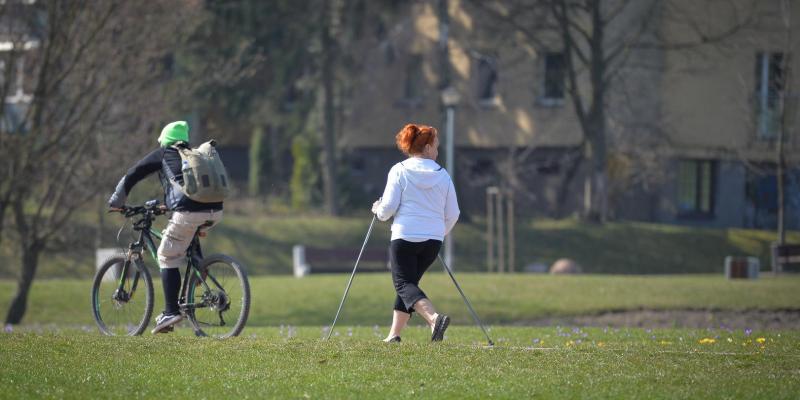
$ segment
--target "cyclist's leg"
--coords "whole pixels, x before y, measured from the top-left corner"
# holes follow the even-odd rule
[[[186,251],[198,228],[210,218],[208,212],[174,212],[164,232],[158,251],[158,259],[161,272],[165,303],[165,310],[156,320],[157,325],[152,333],[156,333],[164,331],[182,319],[178,304],[178,296],[181,280],[179,267],[186,265]]]
[[[174,212],[166,228],[163,233],[163,237],[158,250],[159,267],[163,270],[169,270],[174,269],[177,274],[170,273],[170,280],[177,276],[175,288],[170,285],[170,292],[165,291],[165,299],[168,307],[175,306],[167,310],[177,312],[177,298],[180,285],[180,276],[178,269],[186,265],[186,252],[197,230],[206,231],[218,223],[222,218],[222,210],[217,211],[181,212]]]
[[[218,210],[214,211],[208,211],[192,213],[193,214],[198,214],[197,217],[201,219],[202,223],[199,225],[199,229],[202,234],[206,233],[214,227],[222,220],[223,214],[223,210]]]
[[[207,232],[217,225],[222,219],[222,210],[217,211],[208,211],[201,213],[204,215],[205,221],[196,229],[200,232],[200,236],[206,236]],[[193,258],[198,262],[194,265],[200,265],[203,259],[203,249],[198,240],[194,248],[194,253]],[[204,280],[206,277],[206,271],[201,271]]]

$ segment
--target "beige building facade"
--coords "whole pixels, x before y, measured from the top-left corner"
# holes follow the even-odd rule
[[[763,1],[755,11],[753,24],[711,44],[636,52],[631,55],[625,82],[629,105],[621,105],[619,92],[610,96],[608,131],[609,160],[611,215],[620,218],[711,226],[771,227],[775,223],[777,196],[775,180],[776,143],[784,109],[786,139],[788,224],[797,228],[800,203],[800,142],[793,130],[800,84],[788,72],[797,71],[800,42],[786,36],[786,12],[779,1]],[[365,67],[356,92],[349,99],[339,143],[350,167],[369,193],[379,194],[391,164],[403,158],[394,148],[394,133],[409,122],[434,125],[444,137],[444,114],[440,96],[447,71],[442,67],[444,55],[441,38],[446,34],[450,84],[460,94],[460,101],[455,110],[455,177],[459,195],[468,212],[483,214],[486,186],[497,185],[512,188],[524,214],[559,217],[578,210],[583,200],[582,170],[573,166],[584,136],[565,86],[564,60],[560,45],[528,45],[512,36],[490,42],[483,40],[478,27],[480,16],[457,0],[448,1],[446,33],[435,1],[409,1],[385,33],[364,41]],[[685,22],[657,15],[650,28],[671,44],[691,41]],[[649,173],[622,173],[640,178],[614,183],[616,160],[631,160],[631,156],[651,161],[628,167],[653,170]],[[709,31],[722,27],[739,17],[722,10],[712,10]],[[641,118],[639,132],[625,137],[621,114]],[[788,20],[800,22],[800,7],[794,7]],[[683,2],[689,10],[697,3]],[[652,135],[653,141],[640,140]]]

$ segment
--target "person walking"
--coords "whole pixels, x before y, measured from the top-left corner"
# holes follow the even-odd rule
[[[450,320],[449,316],[437,312],[433,304],[419,286],[422,276],[437,257],[444,238],[453,228],[460,213],[453,183],[447,171],[437,163],[439,141],[437,130],[430,126],[407,124],[396,135],[397,148],[409,158],[394,165],[389,171],[386,186],[382,197],[373,203],[372,211],[381,222],[393,217],[391,229],[390,259],[393,283],[397,294],[395,301],[391,328],[384,342],[400,342],[402,331],[406,326],[413,312],[417,312],[431,328],[431,341],[442,341]]]
[[[122,209],[130,191],[137,183],[153,173],[158,172],[164,192],[166,206],[173,213],[165,230],[157,253],[166,309],[156,317],[156,325],[152,333],[165,333],[173,330],[173,326],[184,318],[179,309],[178,298],[181,282],[179,267],[187,265],[186,251],[198,229],[208,230],[222,219],[223,202],[202,203],[191,199],[181,189],[184,182],[182,157],[178,152],[189,147],[189,127],[185,121],[178,121],[165,125],[158,139],[159,147],[151,152],[129,169],[119,182],[108,202],[111,209]]]

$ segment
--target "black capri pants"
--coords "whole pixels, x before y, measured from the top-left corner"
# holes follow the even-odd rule
[[[393,283],[397,294],[393,310],[409,313],[413,312],[413,305],[419,300],[428,297],[419,287],[419,282],[425,272],[437,257],[442,244],[441,241],[431,239],[423,242],[411,242],[400,239],[390,241],[390,259]]]

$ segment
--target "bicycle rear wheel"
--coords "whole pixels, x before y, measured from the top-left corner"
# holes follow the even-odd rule
[[[105,261],[97,272],[94,279],[91,296],[93,315],[99,329],[103,334],[115,336],[133,336],[141,334],[146,328],[149,323],[153,308],[153,284],[150,274],[143,264],[129,261],[126,274],[122,275],[123,267],[126,261],[124,256],[120,255],[112,257]]]
[[[187,300],[188,305],[186,314],[193,325],[196,333],[201,336],[209,336],[217,338],[226,338],[239,335],[245,326],[249,314],[250,302],[250,290],[247,275],[243,266],[233,258],[223,255],[211,255],[203,260],[199,269],[204,277],[193,277],[188,287]]]

